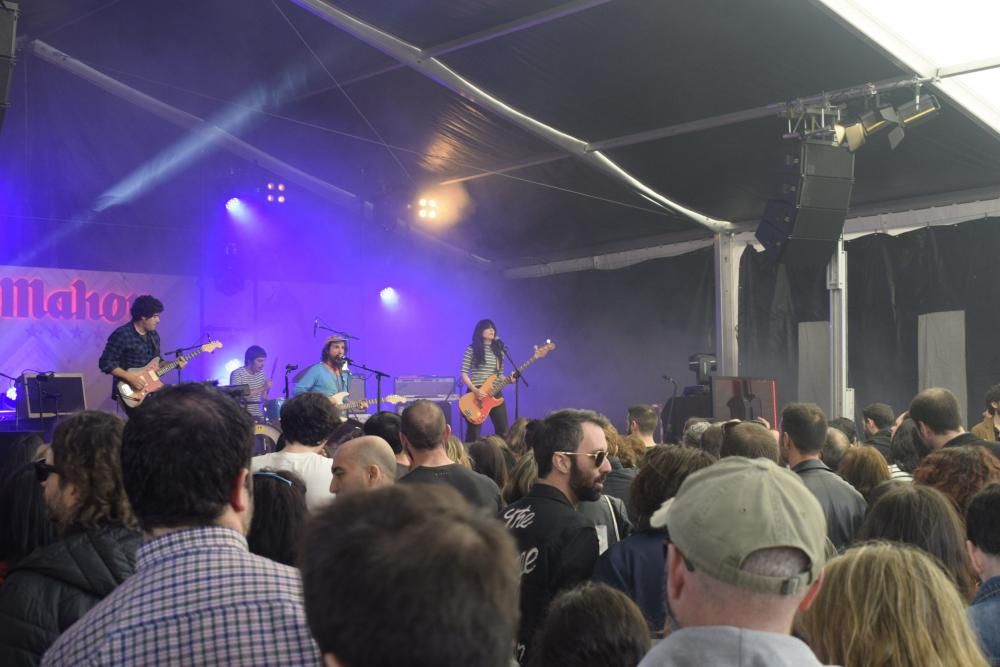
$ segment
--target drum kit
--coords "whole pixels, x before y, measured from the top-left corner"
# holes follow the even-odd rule
[[[255,440],[254,455],[259,455],[269,453],[278,449],[278,443],[281,436],[280,421],[280,413],[282,405],[288,400],[284,398],[278,398],[265,401],[262,406],[263,419],[259,417],[254,429]]]

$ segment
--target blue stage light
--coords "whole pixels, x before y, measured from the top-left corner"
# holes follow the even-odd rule
[[[242,207],[242,203],[239,198],[233,197],[228,200],[225,205],[226,209],[231,213],[235,213],[239,211]]]
[[[392,287],[386,287],[380,291],[380,298],[383,304],[388,307],[395,307],[399,301],[399,296],[396,290]]]

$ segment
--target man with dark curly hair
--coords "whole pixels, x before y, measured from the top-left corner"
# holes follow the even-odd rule
[[[136,553],[136,572],[58,638],[42,659],[44,665],[319,665],[321,657],[307,630],[298,570],[249,552],[246,537],[254,511],[253,483],[250,468],[253,444],[253,419],[234,399],[196,383],[164,386],[158,396],[133,414],[123,430],[121,453],[122,477],[130,504],[146,539]]]
[[[70,416],[56,427],[52,444],[44,458],[33,464],[42,487],[48,513],[62,538],[28,555],[12,570],[0,592],[0,652],[6,665],[38,665],[45,651],[60,634],[99,602],[135,571],[135,553],[141,540],[124,488],[120,462],[123,422],[116,415],[94,411],[85,411]]]
[[[256,472],[265,468],[291,470],[299,474],[305,482],[307,492],[306,501],[311,512],[333,499],[330,487],[332,479],[331,462],[325,455],[326,444],[340,424],[340,416],[336,407],[322,393],[306,392],[294,396],[281,407],[280,420],[285,446],[280,451],[254,457],[252,461],[252,470]]]
[[[101,372],[112,376],[112,399],[118,399],[118,382],[127,383],[134,391],[140,391],[145,387],[146,381],[140,374],[131,372],[131,368],[141,368],[160,355],[160,337],[156,330],[160,322],[160,316],[164,309],[163,303],[151,295],[139,295],[130,306],[131,321],[117,328],[110,334],[98,363]],[[183,368],[187,363],[183,360],[178,358],[178,365]],[[123,408],[128,412],[133,409],[122,403]]]

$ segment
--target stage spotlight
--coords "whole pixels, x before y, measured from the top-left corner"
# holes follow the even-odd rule
[[[267,190],[274,190],[275,188],[275,184],[272,182],[268,182],[266,188],[267,186]]]
[[[425,219],[436,219],[438,216],[438,201],[433,198],[423,197],[418,200],[418,217]]]
[[[285,192],[286,187],[284,183],[278,183],[277,186],[277,190],[281,192]]]
[[[279,203],[285,203],[286,199],[284,195],[278,195],[277,199],[275,200]]]
[[[934,95],[916,95],[914,98],[897,107],[884,106],[875,111],[868,111],[860,117],[857,123],[850,125],[835,124],[834,129],[836,142],[842,145],[846,144],[850,152],[854,152],[864,145],[868,137],[880,131],[889,129],[888,139],[891,149],[895,149],[904,138],[904,128],[909,128],[927,121],[940,112],[941,105]]]
[[[383,304],[388,307],[394,307],[398,305],[399,297],[398,292],[392,287],[386,287],[380,291],[380,298]]]
[[[241,203],[239,199],[235,197],[228,199],[225,205],[226,209],[231,213],[235,213],[241,209]]]
[[[233,358],[226,362],[224,368],[227,373],[231,373],[243,365],[243,361],[237,358]]]
[[[266,198],[267,201],[269,202],[273,202],[276,200],[275,199],[274,195],[270,194],[268,194]]]
[[[17,393],[16,386],[12,384],[6,391],[6,397],[11,401],[16,401]]]

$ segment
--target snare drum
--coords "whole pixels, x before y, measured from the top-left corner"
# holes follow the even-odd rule
[[[263,405],[263,410],[265,422],[269,424],[280,424],[280,414],[281,408],[288,399],[282,398],[267,400]]]
[[[254,456],[275,452],[277,443],[281,435],[280,429],[268,424],[256,424],[254,428]]]

